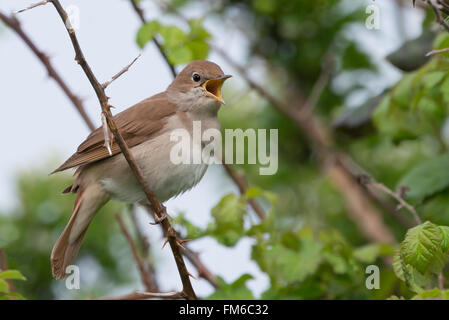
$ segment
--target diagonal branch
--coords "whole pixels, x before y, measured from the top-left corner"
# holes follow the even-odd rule
[[[37,3],[32,4],[29,6],[23,9],[17,11],[14,13],[21,13],[28,10],[32,9],[36,7],[46,5],[49,1],[47,0],[42,1]]]
[[[120,71],[116,74],[108,81],[102,84],[103,89],[105,89],[114,81],[122,75],[129,70],[129,69],[141,56],[141,54],[139,54],[131,63],[126,66]]]
[[[118,129],[114,121],[108,102],[108,98],[105,93],[104,89],[97,79],[85,58],[78,41],[75,31],[71,25],[66,12],[65,11],[58,0],[50,0],[66,27],[75,52],[75,59],[82,68],[90,82],[98,98],[102,111],[105,115],[107,124],[122,152],[132,171],[143,190],[149,202],[153,207],[158,218],[161,219],[161,224],[167,234],[168,241],[172,250],[178,270],[183,286],[182,295],[188,299],[196,299],[196,295],[190,282],[189,275],[181,254],[180,249],[177,244],[177,239],[176,234],[170,223],[166,218],[166,210],[159,202],[144,178],[142,172],[135,159]]]
[[[198,271],[199,276],[207,280],[213,287],[219,287],[213,275],[207,268],[203,263],[198,256],[199,255],[187,247],[183,254],[195,267]],[[62,81],[60,76],[55,70],[51,63],[50,59],[48,58],[44,60],[40,59],[51,75],[55,75],[55,78],[58,79],[57,83],[61,88],[77,109],[82,116],[84,114],[79,110],[84,110],[84,108],[81,100],[72,98],[76,96],[70,90],[66,84]],[[21,30],[20,36],[26,44],[32,44],[31,48],[33,52],[39,57],[40,50],[34,45],[26,34],[20,29],[11,28],[15,31]],[[85,113],[83,117],[85,122],[92,131],[96,128],[95,127],[89,117]],[[8,17],[0,12],[0,19],[6,22]],[[147,250],[148,245],[143,245],[143,249]],[[14,16],[14,20],[19,23],[18,19]],[[107,129],[107,124],[105,126]]]
[[[370,185],[379,190],[389,195],[396,200],[399,204],[398,209],[404,208],[408,210],[413,216],[417,225],[422,224],[422,221],[414,207],[403,199],[405,192],[395,192],[393,191],[383,184],[375,181],[369,176],[365,175],[360,175],[359,179],[362,185]]]

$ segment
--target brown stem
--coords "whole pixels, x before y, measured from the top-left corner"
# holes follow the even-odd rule
[[[219,287],[212,273],[207,269],[199,258],[197,254],[187,248],[183,253],[186,257],[197,269],[200,276],[210,282],[211,285],[215,287]],[[81,100],[77,99],[70,98],[75,96],[68,88],[63,81],[56,81],[61,88],[78,110],[84,110]],[[48,58],[44,61],[40,61],[44,63],[45,68],[46,67],[50,66],[49,69],[54,71],[50,72],[50,73],[55,75],[57,79],[62,79],[52,66]],[[94,130],[95,128],[92,123],[87,114],[83,119],[90,129]],[[29,38],[22,30],[23,37],[21,37],[27,44],[32,42],[24,40]],[[32,48],[36,48],[35,50],[31,50],[37,55],[41,51],[33,44]],[[148,248],[148,243],[142,246],[147,253]],[[6,15],[0,13],[0,18],[6,17]],[[79,101],[80,108],[78,108],[76,102]],[[153,279],[153,283],[156,284],[156,279]],[[154,273],[150,273],[154,277]],[[14,20],[18,21],[15,17]],[[137,228],[138,232],[141,231]],[[80,112],[81,116],[83,114]],[[14,29],[12,30],[18,31]]]
[[[87,62],[82,51],[76,36],[75,30],[71,27],[67,14],[58,0],[51,0],[51,1],[67,29],[70,38],[75,52],[75,59],[82,68],[90,82],[98,98],[102,111],[106,118],[107,123],[121,151],[129,165],[137,180],[141,186],[149,202],[154,209],[157,216],[161,219],[166,215],[165,209],[159,202],[144,178],[141,169],[137,164],[124,139],[116,126],[108,103],[108,99],[102,86],[95,76],[91,68]],[[184,262],[179,248],[177,244],[176,234],[170,223],[167,219],[162,219],[161,224],[166,232],[169,243],[175,259],[178,270],[183,286],[183,292],[187,299],[196,299],[196,295],[191,284],[188,272]]]

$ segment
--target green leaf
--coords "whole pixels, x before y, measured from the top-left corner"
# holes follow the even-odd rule
[[[190,62],[193,58],[191,50],[187,47],[183,46],[178,46],[176,47],[168,50],[168,58],[171,63],[176,65],[177,64],[182,64]]]
[[[20,294],[16,292],[9,292],[8,295],[16,298],[20,300],[26,300],[25,297],[24,297]]]
[[[422,76],[421,80],[424,86],[424,87],[429,88],[436,86],[439,82],[441,82],[443,78],[446,74],[446,72],[442,71],[435,71],[426,74]]]
[[[192,60],[203,60],[207,58],[209,54],[210,49],[208,44],[206,42],[200,41],[188,41],[187,46],[191,52]]]
[[[164,45],[167,50],[172,50],[179,47],[182,47],[187,37],[186,33],[176,26],[162,26],[161,24],[159,32],[160,33],[164,40]]]
[[[285,284],[303,280],[308,276],[315,273],[322,261],[322,257],[321,253],[323,246],[319,243],[312,239],[301,239],[301,242],[299,250],[294,250],[286,248],[283,246],[276,244],[261,252],[261,257],[257,258],[257,253],[253,251],[253,257],[258,261],[261,268],[263,270],[282,283]]]
[[[136,41],[140,48],[144,47],[148,41],[152,41],[155,35],[159,32],[160,28],[160,26],[159,22],[154,20],[155,21],[148,22],[141,26],[139,30],[138,31]]]
[[[449,249],[449,227],[447,226],[438,226],[441,236],[441,246],[442,250],[446,253],[448,253]]]
[[[401,244],[400,253],[403,265],[410,265],[422,274],[426,274],[429,270],[437,275],[443,268],[446,259],[441,246],[441,237],[439,228],[435,225],[429,222],[426,222],[413,228],[409,229],[404,240]]]
[[[227,284],[221,277],[217,277],[217,281],[219,285],[219,289],[218,289],[211,295],[206,299],[219,300],[250,300],[254,299],[252,292],[247,288],[246,283],[248,280],[253,279],[253,276],[249,274],[244,274],[241,276],[231,284]]]
[[[423,162],[418,165],[402,177],[398,183],[398,186],[407,186],[410,190],[408,191],[406,196],[411,199],[416,203],[420,203],[426,198],[444,190],[449,186],[449,153]]]
[[[246,202],[244,198],[233,194],[229,194],[224,197],[221,200],[212,210],[212,216],[215,220],[209,224],[206,232],[216,238],[218,241],[226,246],[234,246],[244,234],[244,215],[246,212]]]
[[[399,279],[403,281],[405,281],[404,273],[403,264],[400,254],[400,249],[398,249],[395,254],[393,258],[393,264],[392,262],[394,272]]]
[[[447,33],[443,32],[438,34],[434,41],[434,49],[437,50],[444,49],[448,47],[449,47],[449,36]],[[449,57],[449,54],[447,53],[441,53],[440,56],[445,58]]]
[[[449,298],[449,290],[441,290],[437,288],[433,288],[435,289],[427,290],[423,291],[413,297],[412,296],[412,300],[421,300],[432,299],[438,298],[442,300],[448,300]]]
[[[9,288],[8,284],[5,280],[1,279],[0,280],[0,293],[7,293],[9,292]]]
[[[249,199],[251,199],[259,196],[263,193],[262,192],[259,188],[255,187],[248,187],[245,192],[245,196]]]
[[[189,37],[192,39],[201,40],[207,40],[211,38],[211,34],[203,27],[203,19],[194,19],[189,21],[190,31]]]
[[[185,229],[186,233],[187,234],[183,234],[183,237],[189,239],[197,239],[203,236],[204,236],[205,232],[204,230],[190,222],[191,221],[187,220],[184,213],[180,213],[175,219],[175,223],[180,225]]]
[[[0,272],[0,279],[13,279],[22,280],[26,280],[26,278],[17,270],[6,270],[2,272]]]

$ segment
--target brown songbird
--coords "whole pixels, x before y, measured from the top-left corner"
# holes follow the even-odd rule
[[[174,164],[170,157],[170,152],[175,143],[169,138],[172,131],[181,128],[192,134],[194,121],[200,121],[202,131],[212,128],[220,129],[216,113],[224,102],[221,95],[221,88],[224,81],[229,78],[216,63],[205,61],[193,61],[183,69],[165,91],[142,101],[114,116],[114,121],[143,172],[144,177],[159,201],[163,202],[192,188],[201,180],[207,168],[207,163]],[[71,168],[77,168],[74,175],[75,179],[74,183],[62,192],[67,193],[77,193],[71,218],[52,250],[51,257],[52,272],[54,277],[62,280],[66,275],[66,267],[72,263],[78,252],[89,225],[98,210],[111,199],[129,203],[147,204],[147,199],[116,143],[111,146],[111,155],[105,146],[102,128],[98,128],[90,134],[73,155],[53,172],[58,172]]]

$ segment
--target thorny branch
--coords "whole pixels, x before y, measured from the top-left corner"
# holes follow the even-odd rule
[[[116,126],[108,103],[108,99],[103,88],[96,78],[86,60],[79,45],[74,29],[70,25],[67,15],[65,11],[58,0],[51,0],[52,3],[63,21],[67,25],[67,30],[76,53],[76,61],[80,64],[94,89],[99,100],[103,113],[105,114],[108,126],[111,131],[130,167],[142,188],[149,202],[152,206],[163,227],[166,232],[168,240],[176,262],[183,286],[181,295],[190,300],[197,298],[190,281],[189,275],[181,254],[180,249],[177,243],[177,236],[169,221],[165,218],[167,214],[165,209],[159,202],[144,178],[141,169],[137,164],[125,141],[118,130]]]
[[[12,30],[19,34],[19,35],[35,54],[39,58],[43,57],[46,59],[40,59],[44,66],[48,71],[50,75],[53,75],[57,83],[74,105],[82,116],[83,119],[92,132],[95,128],[93,123],[85,112],[82,101],[76,97],[68,87],[54,68],[49,58],[41,52],[20,27],[19,20],[15,17],[9,19],[14,19],[15,23],[12,25],[8,24],[9,20],[8,17],[0,12],[0,19],[2,20],[10,26]],[[214,276],[203,263],[199,257],[198,253],[191,250],[187,247],[183,254],[196,268],[200,277],[205,279],[213,286],[217,288],[218,286]],[[146,253],[148,249],[148,243],[141,245]],[[150,277],[154,277],[154,274],[150,273]],[[111,139],[107,139],[108,143]],[[154,279],[152,283],[156,283]],[[108,128],[106,123],[105,127]]]
[[[188,299],[196,299],[196,295],[192,287],[187,269],[183,260],[178,243],[176,234],[169,221],[165,218],[167,215],[165,208],[160,204],[144,178],[141,170],[137,164],[126,143],[116,126],[108,103],[108,99],[102,86],[95,76],[91,68],[85,58],[78,41],[75,31],[71,25],[66,12],[65,11],[58,0],[49,0],[55,8],[66,27],[75,52],[75,59],[82,68],[90,82],[98,98],[102,111],[105,116],[107,124],[131,169],[142,188],[149,202],[155,210],[156,216],[160,219],[162,226],[166,232],[168,241],[172,250],[178,270],[183,286],[181,296]]]

